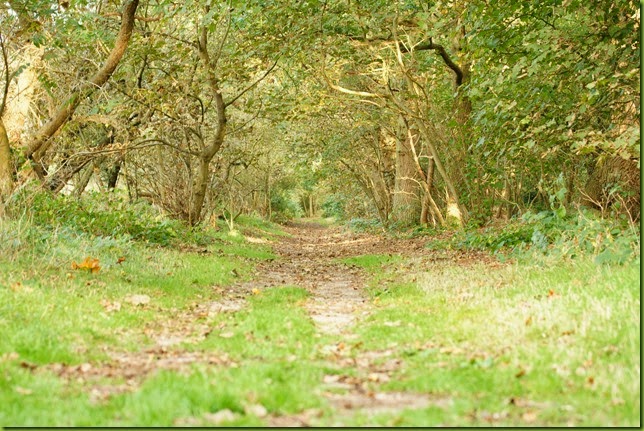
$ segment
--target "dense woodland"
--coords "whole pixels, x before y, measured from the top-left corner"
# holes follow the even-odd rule
[[[124,190],[131,202],[146,201],[193,226],[246,213],[277,221],[309,214],[376,220],[383,226],[459,227],[463,225],[482,226],[531,212],[550,211],[560,215],[591,207],[605,217],[637,222],[640,215],[640,5],[633,1],[390,1],[290,1],[58,0],[11,0],[0,3],[0,115],[0,195],[5,211],[30,204],[29,198],[44,189],[53,194],[79,196],[88,191]]]
[[[226,0],[0,0],[0,424],[12,426],[380,426],[641,427],[640,190],[640,4],[630,0]]]

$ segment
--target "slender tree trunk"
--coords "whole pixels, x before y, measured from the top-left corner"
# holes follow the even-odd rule
[[[124,157],[117,157],[116,161],[113,164],[107,171],[107,190],[114,190],[118,181],[120,172],[124,161]]]
[[[211,61],[208,49],[208,29],[203,27],[200,32],[200,37],[198,43],[198,53],[204,65],[207,75],[207,82],[213,94],[216,117],[215,131],[214,135],[209,143],[205,145],[200,154],[197,175],[193,183],[192,192],[192,200],[189,212],[189,223],[196,226],[201,220],[201,216],[207,190],[210,179],[210,163],[214,157],[222,147],[224,141],[226,129],[226,107],[216,74],[215,64]]]
[[[91,178],[94,173],[94,168],[93,164],[89,165],[80,177],[74,191],[75,196],[78,198],[80,197],[87,187]]]

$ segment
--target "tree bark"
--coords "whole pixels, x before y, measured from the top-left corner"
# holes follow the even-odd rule
[[[119,176],[124,159],[122,156],[119,156],[109,169],[107,171],[107,190],[114,190],[118,181]]]
[[[113,48],[104,64],[88,82],[70,96],[58,109],[47,123],[40,128],[28,143],[25,153],[26,158],[30,159],[36,173],[43,180],[46,174],[45,170],[40,162],[44,154],[52,144],[51,138],[69,119],[81,102],[106,83],[118,65],[128,45],[134,27],[135,13],[140,0],[131,0],[125,5],[120,29]]]
[[[421,206],[420,195],[420,179],[418,175],[412,150],[418,135],[408,128],[405,140],[397,140],[396,147],[396,174],[392,210],[392,214],[393,221],[400,223],[406,226],[414,225],[419,219]]]
[[[13,188],[13,170],[11,164],[11,157],[9,139],[3,122],[0,116],[0,205],[11,192]]]
[[[202,150],[199,157],[198,171],[192,186],[192,200],[190,204],[189,217],[189,222],[192,226],[198,224],[201,220],[202,211],[210,179],[210,163],[214,157],[222,147],[224,141],[226,130],[226,107],[216,74],[216,65],[211,61],[208,49],[208,32],[207,28],[203,27],[200,33],[200,37],[198,43],[198,54],[205,67],[207,76],[207,82],[213,94],[216,117],[215,132],[211,140]]]

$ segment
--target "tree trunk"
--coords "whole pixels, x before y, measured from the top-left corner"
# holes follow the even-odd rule
[[[118,157],[114,163],[107,171],[107,190],[114,190],[118,181],[119,176],[124,159],[123,157]]]
[[[121,27],[118,34],[113,48],[104,64],[90,80],[87,84],[83,85],[68,98],[58,109],[47,123],[40,128],[28,144],[25,153],[26,158],[30,159],[37,175],[43,180],[46,175],[45,170],[40,161],[45,153],[52,143],[51,137],[69,120],[79,104],[96,90],[104,85],[110,77],[118,65],[127,47],[134,27],[135,13],[140,0],[130,0],[125,6],[122,15]]]
[[[0,120],[0,205],[10,193],[13,188],[13,177],[9,139],[1,117]]]
[[[81,198],[80,197],[87,187],[92,176],[94,172],[94,166],[90,164],[82,174],[74,190],[74,194],[77,198]]]
[[[202,150],[199,159],[198,173],[193,183],[192,192],[192,200],[190,204],[189,217],[189,223],[196,226],[201,220],[201,216],[206,194],[210,179],[210,163],[214,157],[222,147],[225,136],[227,118],[226,117],[226,107],[216,74],[215,64],[212,64],[208,50],[208,29],[204,26],[201,30],[197,48],[198,54],[204,65],[207,75],[207,82],[213,94],[214,100],[214,105],[217,119],[213,139]]]
[[[408,128],[406,140],[397,140],[396,145],[396,171],[394,192],[392,208],[392,220],[405,226],[411,226],[419,220],[421,206],[420,195],[420,179],[418,176],[414,158],[412,152],[411,147],[416,145],[418,135]]]
[[[593,170],[590,175],[583,193],[582,204],[600,209],[604,216],[610,207],[616,204],[620,205],[618,213],[626,214],[634,222],[640,219],[641,206],[641,186],[640,182],[641,174],[636,160],[626,159],[619,156],[612,156],[598,159]]]

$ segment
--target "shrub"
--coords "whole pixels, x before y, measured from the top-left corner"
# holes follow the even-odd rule
[[[12,211],[14,215],[22,208],[25,216],[36,226],[55,228],[66,228],[76,232],[81,232],[103,237],[122,237],[167,246],[175,242],[188,240],[198,241],[200,235],[178,221],[169,219],[147,202],[139,202],[129,203],[122,197],[113,193],[90,193],[80,199],[62,195],[54,196],[49,193],[41,191],[16,197],[12,205]]]
[[[480,230],[469,230],[456,235],[451,242],[456,248],[486,250],[501,253],[508,253],[518,257],[541,255],[572,259],[582,255],[594,255],[596,263],[623,263],[638,255],[640,242],[639,231],[636,227],[624,220],[605,219],[599,218],[591,212],[583,210],[573,215],[568,215],[559,211],[543,211],[536,213],[528,212],[521,219],[517,219],[502,227],[493,227]]]

